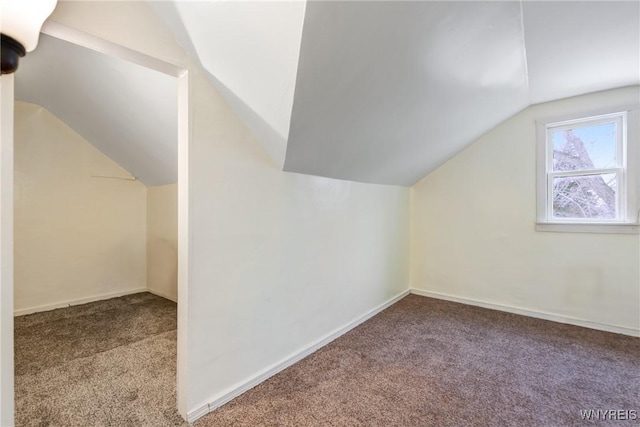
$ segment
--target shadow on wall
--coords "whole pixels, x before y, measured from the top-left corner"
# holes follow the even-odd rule
[[[177,302],[177,262],[178,258],[177,239],[178,210],[177,206],[178,192],[177,183],[161,186],[147,187],[147,288],[156,294]]]
[[[148,272],[148,288],[162,294],[173,301],[177,301],[177,249],[174,241],[164,238],[159,238],[155,236],[150,236],[148,240],[148,260],[150,264]]]

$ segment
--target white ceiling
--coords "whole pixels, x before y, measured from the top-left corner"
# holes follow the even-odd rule
[[[146,185],[161,185],[177,182],[177,79],[161,73],[42,34],[37,49],[20,60],[19,71],[16,75],[16,99],[41,105],[65,122],[78,133]]]
[[[457,1],[314,1],[304,2],[211,1],[207,2],[178,1],[149,3],[175,33],[177,40],[199,60],[211,79],[280,167],[284,163],[283,170],[373,183],[411,185],[491,129],[531,104],[602,90],[640,83],[640,14],[638,1],[480,1],[469,2]]]
[[[530,104],[639,83],[640,21],[639,2],[476,2],[311,2],[307,5],[298,73],[285,166],[285,170],[374,183],[412,185],[480,136]]]
[[[519,2],[312,2],[307,5],[299,69],[285,166],[285,170],[376,183],[411,185],[493,126],[528,105],[525,56]]]
[[[533,104],[602,90],[638,84],[640,79],[640,1],[613,2],[609,1],[577,2],[523,2],[524,22],[531,100]]]
[[[207,72],[210,80],[245,123],[253,132],[279,168],[284,164],[296,79],[305,7],[304,1],[188,1],[166,2],[152,1],[148,3],[173,32],[178,42],[192,55],[196,58]]]
[[[640,83],[640,1],[476,1],[472,2],[326,1],[177,1],[145,3],[159,16],[183,48],[200,63],[210,79],[254,134],[278,167],[288,171],[383,184],[412,185],[489,130],[531,104]],[[43,105],[147,185],[157,185],[176,181],[176,79],[43,35],[39,49],[22,59],[16,89],[18,99]],[[129,2],[109,4],[121,5],[124,14]],[[81,12],[92,13],[88,3]],[[67,9],[84,2],[70,2]]]

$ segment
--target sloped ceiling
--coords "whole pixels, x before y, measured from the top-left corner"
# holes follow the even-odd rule
[[[310,2],[307,9],[285,170],[310,173],[359,181],[390,184],[411,185],[484,132],[528,105],[525,55],[519,2]]]
[[[66,123],[87,140],[146,185],[161,185],[177,182],[177,81],[173,77],[45,35],[41,35],[38,48],[21,60],[19,71],[16,75],[16,85],[15,94],[17,99],[43,106]]]
[[[531,100],[533,104],[608,89],[638,84],[640,80],[640,1],[546,2],[523,2],[523,11]]]
[[[258,137],[259,141],[279,168],[284,164],[295,86],[305,6],[304,1],[183,1],[167,2],[149,1],[150,5],[173,32],[177,40],[206,69],[209,78],[244,122]]]
[[[640,19],[637,2],[310,2],[307,7],[285,170],[384,184],[412,185],[480,136],[530,104],[639,83]]]
[[[148,10],[150,20],[160,18],[185,50],[203,67],[209,78],[256,136],[277,167],[287,171],[382,184],[412,185],[487,131],[531,104],[640,83],[640,3],[636,1],[476,1],[470,2],[448,1],[188,1],[109,2],[109,11]],[[43,105],[146,184],[155,185],[176,181],[176,82],[169,77],[43,35],[39,48],[22,60],[16,91],[18,99]],[[67,2],[64,13],[103,13],[93,2]]]
[[[640,13],[638,1],[506,1],[440,1],[313,1],[303,2],[201,2],[180,1],[150,3],[185,47],[193,53],[280,167],[286,150],[283,170],[373,183],[411,185],[498,124],[531,104],[640,83]]]

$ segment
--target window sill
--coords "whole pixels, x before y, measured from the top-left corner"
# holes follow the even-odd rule
[[[547,232],[563,232],[586,233],[619,234],[640,234],[640,223],[583,223],[537,222],[536,225],[536,231]]]

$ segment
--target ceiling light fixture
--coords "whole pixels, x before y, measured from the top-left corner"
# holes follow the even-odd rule
[[[1,74],[7,74],[15,72],[18,67],[19,58],[34,50],[38,43],[40,30],[44,22],[53,11],[58,0],[2,0],[0,4],[0,30],[1,46],[0,50],[1,62]]]

